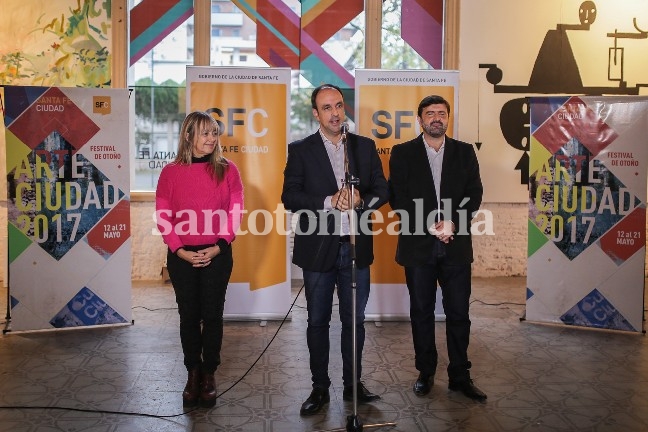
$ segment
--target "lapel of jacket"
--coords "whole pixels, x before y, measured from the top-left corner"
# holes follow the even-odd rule
[[[451,164],[455,156],[455,152],[457,148],[453,139],[447,136],[446,136],[445,140],[444,155],[442,165],[442,180],[441,185],[445,184],[444,183],[453,181],[455,174],[452,169]],[[442,186],[441,191],[441,198],[444,198],[444,189]]]
[[[325,145],[319,131],[318,131],[309,137],[310,147],[313,163],[317,164],[316,170],[315,168],[313,172],[319,172],[323,173],[322,181],[325,182],[326,188],[328,190],[338,190],[337,181],[326,150]]]
[[[434,185],[433,177],[427,154],[426,145],[421,135],[411,142],[415,149],[413,153],[414,159],[412,162],[416,171],[423,173],[423,179],[426,186],[426,195],[432,200],[436,203],[436,189]]]

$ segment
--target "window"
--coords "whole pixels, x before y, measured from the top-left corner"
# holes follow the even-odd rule
[[[434,44],[442,44],[442,36],[437,40],[428,40],[422,41],[420,37],[409,37],[408,31],[413,35],[417,35],[416,26],[420,24],[407,14],[402,15],[401,0],[384,0],[383,5],[383,11],[381,63],[383,69],[432,69],[431,64],[438,64],[441,69],[441,59],[430,55],[425,60],[415,48],[405,40],[409,38],[414,43],[421,43],[421,47],[416,47],[427,55]],[[429,0],[433,8],[440,8],[442,16],[443,6],[443,1],[435,0]]]
[[[304,35],[296,32],[290,36],[278,37],[276,23],[270,28],[267,20],[260,20],[255,2],[241,2],[241,8],[229,0],[212,0],[210,11],[210,65],[241,65],[255,67],[269,66],[271,56],[280,58],[280,63],[290,65],[293,70],[291,118],[291,140],[302,137],[316,129],[310,106],[310,91],[321,82],[332,82],[344,89],[349,108],[349,123],[353,122],[353,77],[355,69],[365,67],[365,7],[355,2],[341,11],[347,24],[338,29],[329,29],[317,23],[303,28]],[[186,66],[194,64],[194,38],[207,35],[195,35],[194,20],[192,15],[129,68],[129,86],[136,89],[135,152],[135,173],[132,188],[136,190],[153,191],[161,168],[174,154],[179,126],[185,114],[185,82]],[[391,69],[406,68],[419,69],[433,67],[402,37],[401,0],[385,0],[374,7],[382,7],[382,67]],[[299,0],[278,0],[285,6],[275,10],[287,15],[277,18],[278,22],[293,25],[300,20],[307,7],[306,3]],[[323,49],[302,58],[299,50],[308,48],[301,44],[305,38],[315,40]],[[193,5],[189,0],[178,0],[178,4]],[[436,3],[443,5],[443,0],[427,0]]]
[[[128,69],[128,86],[134,90],[135,120],[133,160],[131,162],[131,190],[140,191],[154,191],[161,168],[175,158],[180,125],[185,116],[185,84],[186,66],[193,64],[193,17],[190,17],[147,52]]]

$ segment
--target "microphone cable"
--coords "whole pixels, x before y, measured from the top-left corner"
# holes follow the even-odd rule
[[[34,406],[13,405],[9,406],[0,406],[0,410],[6,410],[10,409],[17,410],[61,410],[78,412],[108,414],[147,417],[151,418],[168,419],[185,415],[203,408],[199,406],[176,414],[162,415],[156,415],[147,413],[96,409],[90,409],[70,407],[52,406]],[[240,378],[216,396],[216,400],[220,399],[221,397],[233,388],[245,378],[261,359],[275,339],[286,321],[292,310],[304,287],[303,283],[292,302],[289,308],[272,337],[260,354]],[[150,311],[178,309],[176,308],[166,308],[150,309],[143,306],[134,306],[133,308],[143,308]],[[217,405],[210,409],[217,409],[221,405]]]
[[[0,406],[0,410],[60,410],[77,412],[120,415],[154,418],[170,421],[169,419],[182,416],[203,408],[199,406],[174,414],[162,415],[158,415],[140,412],[135,412],[95,409],[55,406],[37,406],[12,405],[8,406]],[[304,288],[306,284],[302,283],[289,308],[272,337],[261,352],[256,359],[245,372],[244,374],[228,387],[216,396],[217,401],[225,394],[241,382],[247,376],[260,360],[274,341],[287,320]],[[178,309],[176,308],[161,308],[151,309],[144,306],[135,306],[131,309],[140,308],[150,311]],[[320,258],[324,242],[321,242],[313,260],[315,262]],[[222,405],[217,405],[209,409],[217,409]],[[329,228],[333,218],[328,219]],[[333,245],[330,243],[329,248]],[[179,424],[177,422],[172,423]]]
[[[34,406],[13,405],[9,406],[0,406],[0,410],[61,410],[79,412],[120,415],[156,418],[170,421],[169,419],[182,416],[203,408],[199,406],[190,409],[176,414],[162,415],[156,415],[147,413],[109,410],[76,408],[72,407],[48,406]],[[225,394],[237,385],[247,376],[260,360],[274,341],[293,309],[297,300],[305,287],[305,283],[302,283],[289,308],[271,339],[255,360],[240,378],[216,396],[217,401]],[[322,240],[313,258],[313,263],[317,262],[322,252],[324,243]],[[148,311],[178,309],[176,308],[162,308],[152,309],[142,306],[136,306],[132,308],[142,308]],[[327,217],[327,232],[331,229],[331,224],[335,219],[335,217],[331,218]],[[334,210],[340,198],[339,194],[337,199],[333,206]],[[334,243],[329,243],[327,251],[332,247]],[[221,405],[217,405],[209,409],[217,409]]]

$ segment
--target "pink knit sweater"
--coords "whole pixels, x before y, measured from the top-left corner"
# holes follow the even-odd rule
[[[240,225],[243,212],[243,187],[239,171],[231,160],[220,183],[207,171],[208,165],[205,161],[185,165],[171,163],[165,166],[160,173],[156,193],[156,221],[164,241],[173,253],[183,246],[216,244],[219,239],[223,239],[229,244],[234,240],[236,231]]]

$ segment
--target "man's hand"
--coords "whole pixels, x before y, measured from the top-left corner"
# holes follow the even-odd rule
[[[440,240],[444,243],[448,244],[450,240],[453,240],[454,225],[452,221],[439,221],[429,228],[430,233],[436,236]]]
[[[351,201],[349,198],[350,194],[349,188],[343,187],[332,196],[331,202],[334,208],[339,209],[337,210],[345,211],[356,207],[360,204],[361,200],[360,194],[358,190],[354,188],[353,204],[353,208],[351,205]]]

